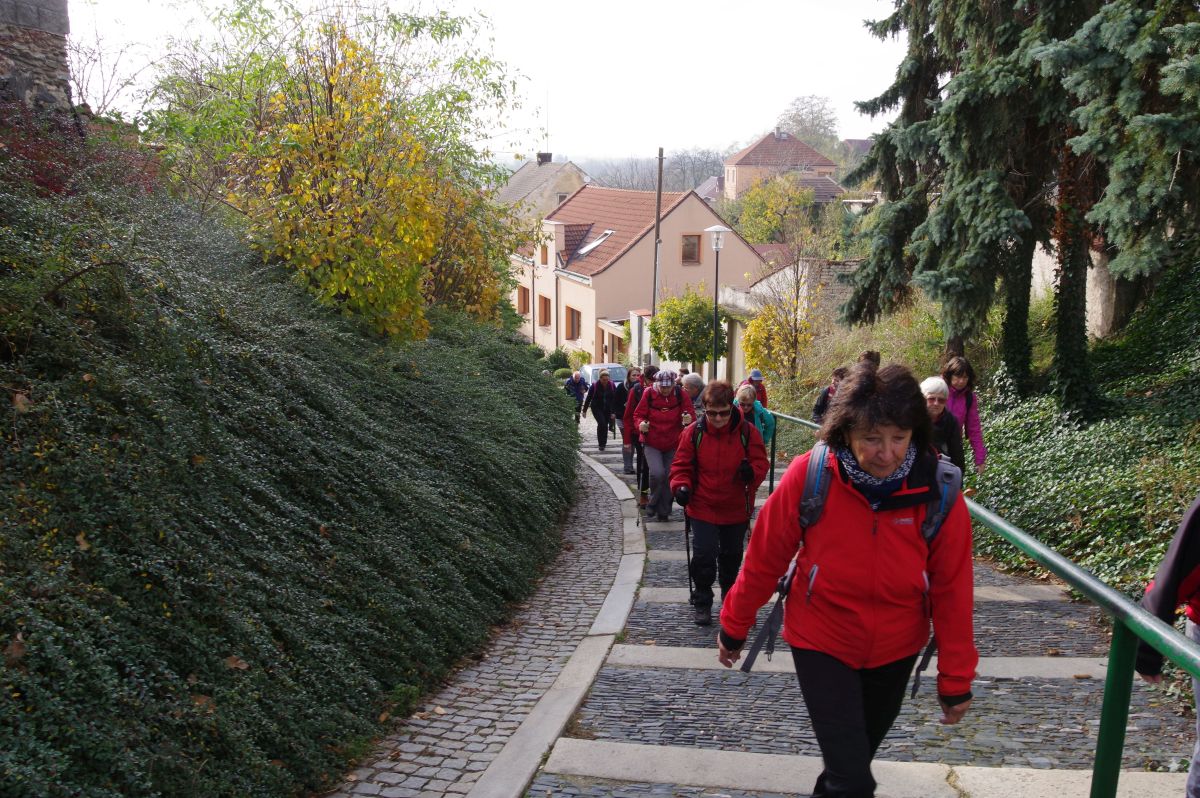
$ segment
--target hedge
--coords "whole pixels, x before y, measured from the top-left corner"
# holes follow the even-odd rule
[[[154,191],[92,186],[38,196],[0,163],[0,384],[5,392],[0,469],[0,649],[4,654],[0,708],[0,794],[25,796],[292,795],[329,786],[353,757],[468,653],[478,650],[513,602],[525,597],[559,544],[555,525],[573,497],[576,441],[571,405],[559,386],[542,379],[530,348],[505,333],[434,313],[434,334],[425,342],[398,347],[364,333],[354,322],[315,307],[278,267],[254,259],[234,229]]]

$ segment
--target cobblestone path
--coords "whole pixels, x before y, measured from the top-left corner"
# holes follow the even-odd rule
[[[380,744],[330,797],[379,796],[386,798],[422,798],[467,794],[557,678],[591,626],[614,581],[622,554],[623,530],[620,505],[609,486],[589,468],[580,467],[577,500],[563,527],[563,548],[535,594],[518,612],[514,620],[501,630],[479,659],[459,669],[438,693]]]
[[[676,511],[668,522],[642,524],[647,555],[640,591],[627,623],[567,731],[526,792],[532,798],[612,796],[685,796],[689,798],[771,798],[806,796],[821,765],[785,645],[780,643],[773,663],[759,661],[752,675],[722,669],[715,663],[714,628],[702,629],[691,624],[681,515]],[[1010,576],[977,561],[975,623],[981,662],[972,709],[960,726],[941,727],[931,679],[926,679],[916,700],[908,701],[878,754],[875,772],[883,796],[1086,796],[1097,736],[1108,638],[1092,605],[1074,603],[1047,583]],[[1190,759],[1193,721],[1177,716],[1163,693],[1139,682],[1134,687],[1126,743],[1121,795],[1142,798],[1183,795],[1183,774],[1135,772],[1177,770]],[[632,487],[633,477],[622,474],[619,440],[599,453],[590,421],[584,421],[584,451]],[[781,787],[778,774],[791,773]]]

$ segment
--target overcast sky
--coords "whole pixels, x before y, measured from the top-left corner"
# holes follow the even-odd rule
[[[523,105],[486,144],[499,154],[514,151],[527,155],[545,148],[576,160],[599,157],[653,156],[660,145],[668,152],[696,147],[722,150],[747,143],[768,130],[793,98],[803,95],[828,96],[838,114],[842,138],[866,138],[886,123],[857,114],[853,102],[874,97],[890,84],[903,52],[901,42],[876,40],[863,29],[863,20],[886,16],[894,6],[891,0],[744,0],[738,4],[713,0],[608,0],[604,2],[542,2],[538,0],[457,0],[423,4],[423,9],[445,8],[462,13],[476,10],[490,19],[494,54],[519,74]],[[127,60],[151,58],[167,39],[198,29],[193,4],[154,0],[71,0],[72,33],[86,39],[98,28],[103,42],[134,42],[141,46]]]

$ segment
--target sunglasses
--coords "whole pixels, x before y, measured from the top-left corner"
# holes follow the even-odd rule
[[[712,410],[706,409],[704,412],[707,417],[718,418],[727,417],[731,415],[732,409],[729,408],[724,410]]]

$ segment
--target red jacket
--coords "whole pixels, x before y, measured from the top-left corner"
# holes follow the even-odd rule
[[[698,421],[685,428],[679,437],[678,446],[670,471],[670,490],[687,485],[692,495],[686,509],[687,516],[714,524],[740,524],[750,520],[746,508],[747,486],[736,474],[743,459],[748,456],[754,475],[749,491],[752,512],[754,496],[766,475],[769,465],[762,436],[755,426],[746,422],[735,407],[729,424],[720,429],[710,427],[706,420]],[[693,435],[697,425],[705,426],[697,449],[693,447]],[[742,444],[743,429],[746,433],[746,448]],[[698,473],[699,485],[692,484]]]
[[[678,444],[680,432],[684,425],[682,416],[685,412],[690,415],[695,412],[690,400],[680,387],[675,387],[664,397],[656,387],[647,387],[643,392],[642,398],[634,413],[635,426],[639,427],[643,421],[649,421],[650,425],[649,431],[641,435],[644,444],[663,451],[673,450]]]
[[[647,385],[645,379],[639,378],[638,382],[630,388],[622,418],[623,426],[622,432],[624,445],[629,445],[639,441],[640,437],[634,417],[638,402],[634,401],[635,397],[634,388],[640,388],[644,397],[645,390],[652,390],[653,386]]]
[[[938,643],[938,690],[941,695],[958,696],[968,693],[979,658],[973,640],[973,592],[971,527],[965,503],[960,496],[931,544],[925,542],[921,530],[935,466],[931,457],[919,457],[903,487],[874,512],[864,496],[849,483],[829,452],[837,475],[832,481],[821,518],[804,535],[804,548],[797,553],[802,538],[798,515],[810,452],[794,461],[760,513],[736,583],[724,600],[720,618],[722,629],[733,639],[745,639],[759,607],[766,603],[793,556],[798,556],[798,568],[785,605],[784,638],[793,648],[821,651],[856,669],[876,667],[913,655],[927,643],[931,616]]]

